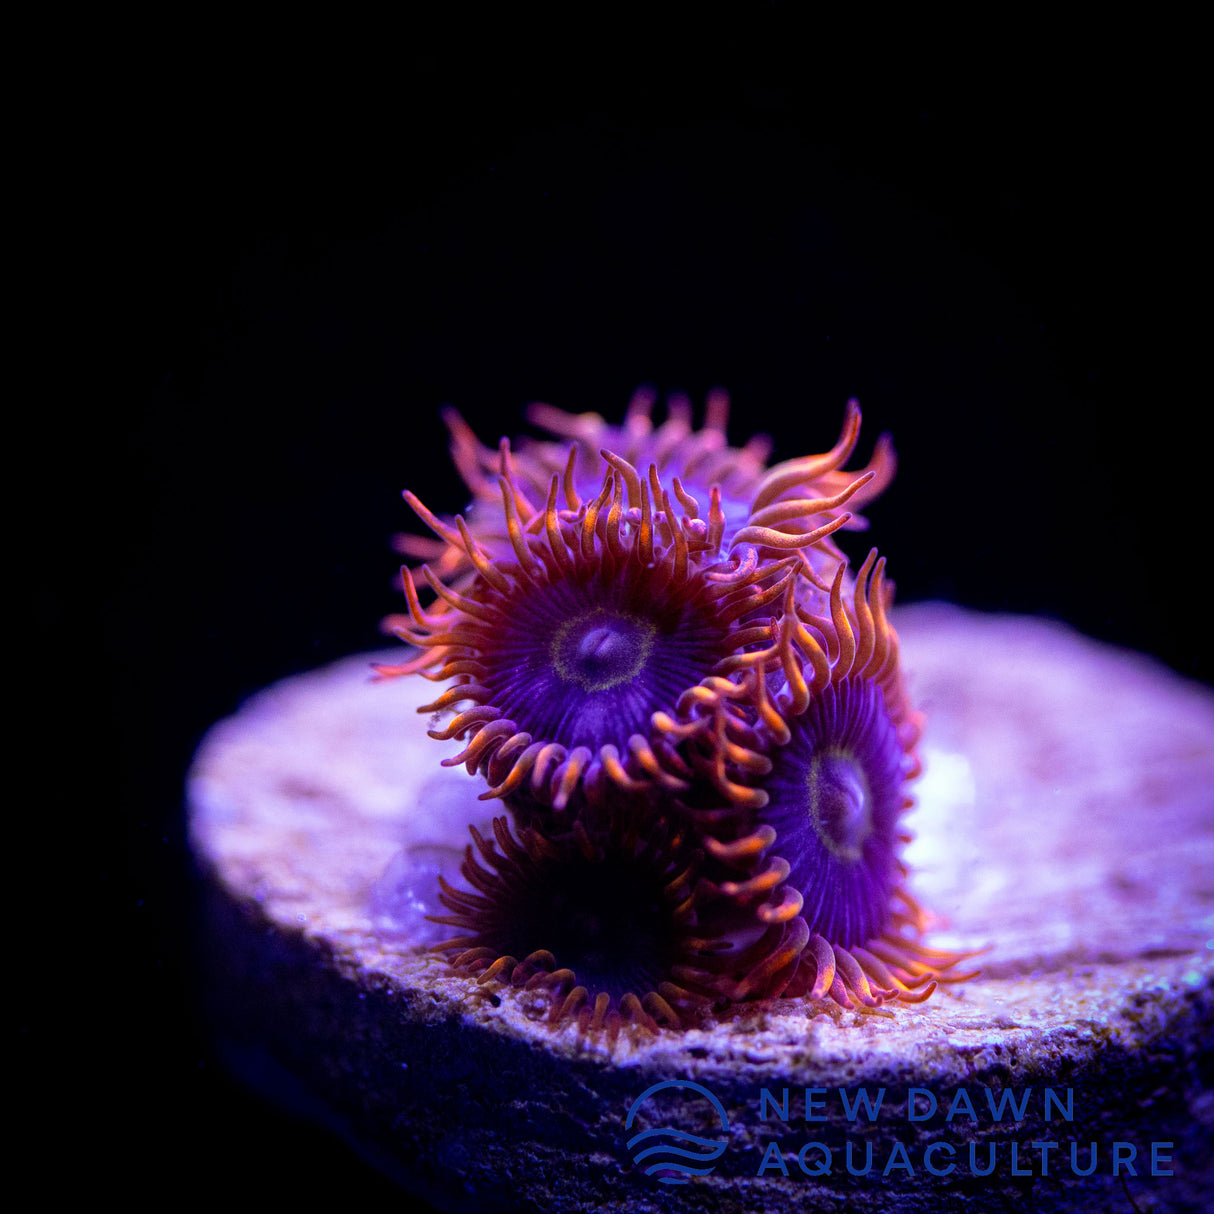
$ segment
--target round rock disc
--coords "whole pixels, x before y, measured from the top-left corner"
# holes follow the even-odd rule
[[[372,682],[369,654],[270,687],[208,734],[189,778],[190,835],[206,888],[205,945],[216,1037],[239,1070],[331,1124],[410,1190],[442,1210],[1208,1210],[1214,1192],[1214,696],[1146,658],[1092,642],[1056,623],[925,605],[895,615],[913,698],[928,714],[907,858],[914,894],[941,919],[928,942],[954,948],[985,948],[980,978],[939,989],[926,1004],[855,1012],[801,999],[742,1005],[695,1029],[606,1038],[548,1025],[542,1000],[455,974],[427,947],[451,933],[425,919],[438,912],[437,874],[456,882],[470,822],[485,832],[500,804],[476,799],[484,784],[439,762],[460,746],[432,741],[416,708],[437,693],[425,679]]]

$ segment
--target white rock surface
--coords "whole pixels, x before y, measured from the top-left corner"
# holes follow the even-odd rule
[[[438,762],[460,746],[430,741],[416,707],[436,694],[424,679],[370,682],[370,654],[270,687],[207,735],[190,777],[191,837],[209,889],[217,1032],[244,1052],[255,1048],[303,1082],[359,1142],[430,1200],[447,1209],[821,1209],[1009,1209],[1084,1209],[1123,1199],[1122,1179],[1142,1209],[1203,1209],[1214,1197],[1214,1096],[1209,1092],[1214,1021],[1214,696],[1143,657],[1096,644],[1055,623],[923,605],[895,616],[914,699],[929,714],[911,845],[912,889],[946,921],[931,941],[948,947],[990,945],[981,979],[939,992],[925,1005],[865,1016],[790,1000],[737,1010],[708,1028],[607,1045],[567,1027],[554,1035],[525,995],[492,997],[423,949],[447,930],[431,926],[438,871],[456,880],[469,822],[484,830],[500,806],[476,799],[482,784]],[[730,1114],[730,1144],[712,1175],[672,1187],[630,1170],[623,1119],[632,1100],[654,1081],[692,1077],[716,1093]],[[822,1127],[761,1121],[760,1090],[888,1086],[891,1112],[868,1130],[879,1163],[871,1176],[805,1177],[794,1153],[815,1135],[857,1136],[834,1105]],[[1023,1123],[906,1121],[906,1090],[924,1086],[947,1100],[963,1085],[978,1099],[983,1085],[1036,1091]],[[933,1177],[921,1163],[924,1145],[995,1142],[1004,1154],[990,1178]],[[1113,1179],[1106,1160],[1085,1180],[1058,1159],[1071,1141],[1136,1144],[1140,1174]],[[1075,1123],[1043,1124],[1038,1096],[1044,1086],[1075,1090]],[[1143,1175],[1142,1156],[1152,1141],[1172,1141],[1172,1177]],[[876,1175],[897,1142],[908,1149],[915,1174]],[[1063,1142],[1044,1179],[1034,1139]],[[1034,1158],[1029,1177],[1011,1175],[1011,1142]],[[772,1140],[784,1154],[789,1178],[772,1165],[756,1176]]]

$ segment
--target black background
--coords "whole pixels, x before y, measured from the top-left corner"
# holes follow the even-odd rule
[[[741,39],[695,54],[643,49],[643,38],[560,56],[405,34],[378,48],[371,30],[352,53],[273,40],[184,66],[176,44],[142,70],[114,125],[106,201],[114,211],[96,324],[117,320],[121,372],[97,430],[106,455],[97,498],[104,561],[87,597],[102,649],[100,691],[120,802],[95,812],[100,846],[87,894],[105,915],[104,1004],[96,1090],[138,1092],[108,1154],[128,1193],[172,1174],[202,1196],[313,1197],[331,1183],[400,1208],[397,1192],[324,1135],[264,1106],[221,1072],[194,1017],[180,784],[205,728],[273,679],[383,644],[376,621],[398,608],[390,534],[418,528],[398,493],[410,486],[439,512],[464,505],[437,410],[454,403],[487,441],[523,431],[522,406],[536,399],[617,419],[637,383],[688,391],[698,407],[715,384],[733,394],[732,440],[768,430],[780,459],[830,446],[850,395],[864,407],[863,458],[880,430],[892,431],[901,462],[895,485],[868,513],[903,602],[938,596],[978,608],[1054,615],[1097,637],[1151,652],[1191,678],[1212,675],[1202,609],[1206,413],[1191,377],[1198,334],[1190,297],[1196,258],[1193,119],[1182,74],[1136,71],[1078,44],[963,80],[951,64],[886,79],[856,47],[808,46],[781,24],[781,8],[754,6]],[[40,615],[63,632],[77,627],[81,592],[38,587]]]

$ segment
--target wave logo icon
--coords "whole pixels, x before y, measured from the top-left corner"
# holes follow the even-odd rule
[[[645,1130],[629,1138],[627,1145],[635,1164],[664,1184],[686,1184],[691,1176],[709,1175],[714,1170],[716,1161],[724,1151],[728,1140],[706,1138],[678,1129],[662,1127]],[[625,1129],[630,1130],[643,1103],[652,1096],[667,1089],[688,1089],[708,1099],[719,1118],[721,1130],[728,1134],[728,1120],[720,1101],[704,1086],[688,1080],[671,1080],[655,1084],[642,1093],[632,1105],[625,1122]]]

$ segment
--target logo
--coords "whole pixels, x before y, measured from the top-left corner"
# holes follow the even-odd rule
[[[715,1163],[727,1146],[727,1139],[708,1139],[674,1128],[653,1128],[641,1132],[629,1139],[627,1146],[637,1167],[648,1161],[643,1170],[646,1175],[655,1175],[659,1182],[670,1184],[686,1184],[691,1175],[709,1175],[714,1169]],[[720,1101],[707,1088],[688,1080],[670,1080],[655,1084],[642,1093],[632,1105],[625,1121],[625,1129],[631,1129],[639,1109],[648,1098],[666,1089],[688,1089],[708,1099],[719,1118],[721,1130],[728,1134],[728,1119]]]

